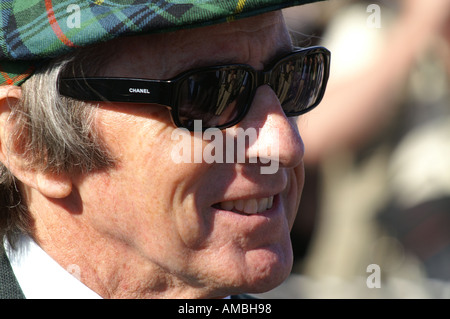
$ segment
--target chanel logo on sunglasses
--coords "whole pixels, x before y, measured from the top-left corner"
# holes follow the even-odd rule
[[[171,135],[171,139],[178,142],[172,149],[171,154],[171,158],[176,164],[183,163],[200,163],[204,162],[209,163],[260,163],[260,174],[274,174],[278,171],[279,165],[279,132],[275,129],[272,130],[270,140],[265,139],[263,145],[258,137],[260,132],[256,129],[252,127],[245,129],[238,127],[222,130],[215,128],[202,129],[202,120],[194,120],[194,132],[184,128],[178,128],[173,131]]]
[[[131,93],[135,93],[150,94],[149,90],[148,89],[136,88],[129,88],[129,92]]]

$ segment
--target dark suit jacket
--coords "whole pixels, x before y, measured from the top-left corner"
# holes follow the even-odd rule
[[[17,281],[5,252],[1,240],[0,243],[0,299],[24,299],[25,297]]]

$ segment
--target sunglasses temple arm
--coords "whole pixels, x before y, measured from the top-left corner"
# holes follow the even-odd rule
[[[171,105],[171,99],[173,83],[169,81],[159,81],[132,79],[124,79],[118,78],[114,79],[96,78],[70,78],[59,80],[59,90],[60,94],[80,100],[93,101],[137,103]]]

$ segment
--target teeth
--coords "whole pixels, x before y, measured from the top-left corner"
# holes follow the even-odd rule
[[[243,211],[244,212],[248,214],[256,214],[258,211],[258,201],[255,199],[245,200],[245,205]]]
[[[258,201],[258,207],[257,211],[260,212],[261,212],[267,209],[268,205],[268,198],[263,198],[262,200]]]
[[[219,203],[219,207],[224,210],[231,211],[233,210],[247,214],[255,214],[260,213],[271,208],[272,209],[274,196],[264,198],[260,199],[254,199],[242,200],[242,199],[234,201],[227,201]]]
[[[272,208],[273,204],[274,196],[272,196],[268,198],[268,209]]]
[[[234,202],[234,208],[239,211],[243,211],[244,210],[244,206],[245,206],[244,200],[237,200],[235,201]]]
[[[221,208],[225,210],[232,210],[234,208],[234,204],[233,201],[225,201],[227,202],[222,202],[221,204]]]

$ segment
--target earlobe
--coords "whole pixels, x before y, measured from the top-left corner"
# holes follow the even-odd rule
[[[69,176],[65,174],[58,174],[50,173],[36,172],[36,189],[42,194],[47,197],[56,199],[60,199],[69,196],[72,191],[72,184],[71,180]]]

